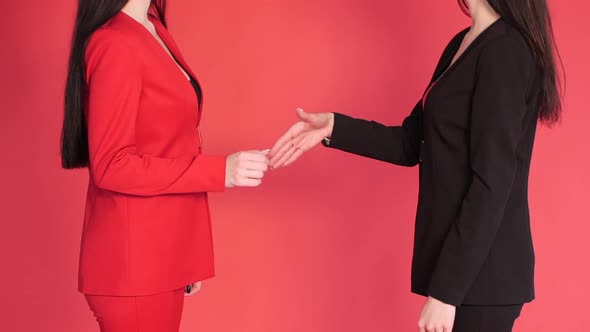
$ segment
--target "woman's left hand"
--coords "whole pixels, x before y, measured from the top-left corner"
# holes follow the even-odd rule
[[[453,325],[456,311],[456,307],[442,302],[434,298],[429,297],[421,313],[418,325],[420,332],[452,332]]]
[[[195,283],[194,282],[191,286],[191,290],[190,293],[186,293],[185,291],[184,295],[188,297],[193,295],[200,291],[200,290],[202,286],[202,282],[200,281]]]

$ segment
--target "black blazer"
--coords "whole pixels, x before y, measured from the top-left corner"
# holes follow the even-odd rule
[[[454,37],[444,51],[432,79],[431,84],[449,67],[427,95],[424,108],[421,100],[401,126],[389,126],[336,114],[333,133],[326,146],[399,165],[412,166],[419,164],[419,194],[416,220],[412,270],[412,292],[432,297],[453,305],[470,304],[495,305],[524,303],[534,299],[534,254],[530,228],[527,189],[529,170],[538,115],[539,73],[533,55],[521,34],[504,20],[500,19],[479,35],[451,67],[449,65],[468,29]]]

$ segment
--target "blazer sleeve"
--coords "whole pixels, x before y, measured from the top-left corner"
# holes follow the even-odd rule
[[[142,78],[141,69],[131,47],[123,35],[111,30],[98,30],[89,41],[85,54],[87,89],[87,120],[90,172],[93,180],[98,187],[109,190],[126,194],[146,196],[165,194],[223,191],[225,187],[225,157],[220,157],[200,155],[192,157],[176,158],[163,158],[158,156],[137,153],[135,137],[135,125],[142,88]]]
[[[429,295],[443,302],[457,306],[461,304],[483,265],[493,243],[501,222],[517,168],[517,151],[522,129],[522,125],[526,110],[526,98],[531,72],[531,59],[527,49],[517,41],[507,37],[501,37],[492,41],[482,50],[477,67],[475,88],[473,96],[469,144],[471,176],[471,182],[457,218],[448,233],[431,279],[429,287]]]
[[[422,100],[420,100],[409,115],[404,120],[401,126],[386,126],[376,122],[353,118],[339,113],[335,113],[333,131],[329,143],[323,142],[326,146],[370,158],[408,167],[417,165],[420,161],[420,153],[422,137],[422,119],[423,113]],[[456,49],[469,29],[467,28],[455,35],[444,49],[431,79],[430,84],[443,72],[447,64],[454,53],[452,51]]]
[[[328,144],[324,143],[326,146],[362,156],[387,162],[403,166],[414,166],[419,163],[420,143],[421,140],[422,110],[421,102],[418,102],[409,116],[405,118],[401,126],[386,126],[377,122],[353,118],[339,113],[335,113],[334,120],[334,125],[332,135]]]

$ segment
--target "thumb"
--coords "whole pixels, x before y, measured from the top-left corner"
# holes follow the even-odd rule
[[[308,113],[303,110],[304,109],[298,108],[296,110],[297,115],[302,121],[307,122],[314,122],[316,115],[314,114]]]
[[[270,151],[270,149],[266,149],[264,150],[254,150],[244,151],[252,154],[255,154],[268,155]]]

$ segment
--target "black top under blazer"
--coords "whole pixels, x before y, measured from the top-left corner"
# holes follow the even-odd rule
[[[426,97],[424,108],[421,100],[400,126],[388,126],[336,113],[332,137],[324,145],[359,155],[403,166],[419,166],[419,190],[412,267],[412,292],[437,299],[456,306],[464,304],[497,305],[526,303],[534,299],[534,253],[531,235],[527,192],[529,171],[538,116],[539,84],[539,70],[531,51],[522,35],[503,19],[499,19],[478,36],[453,65],[449,66],[468,30],[464,30],[454,37],[444,51],[431,81],[436,83]]]

